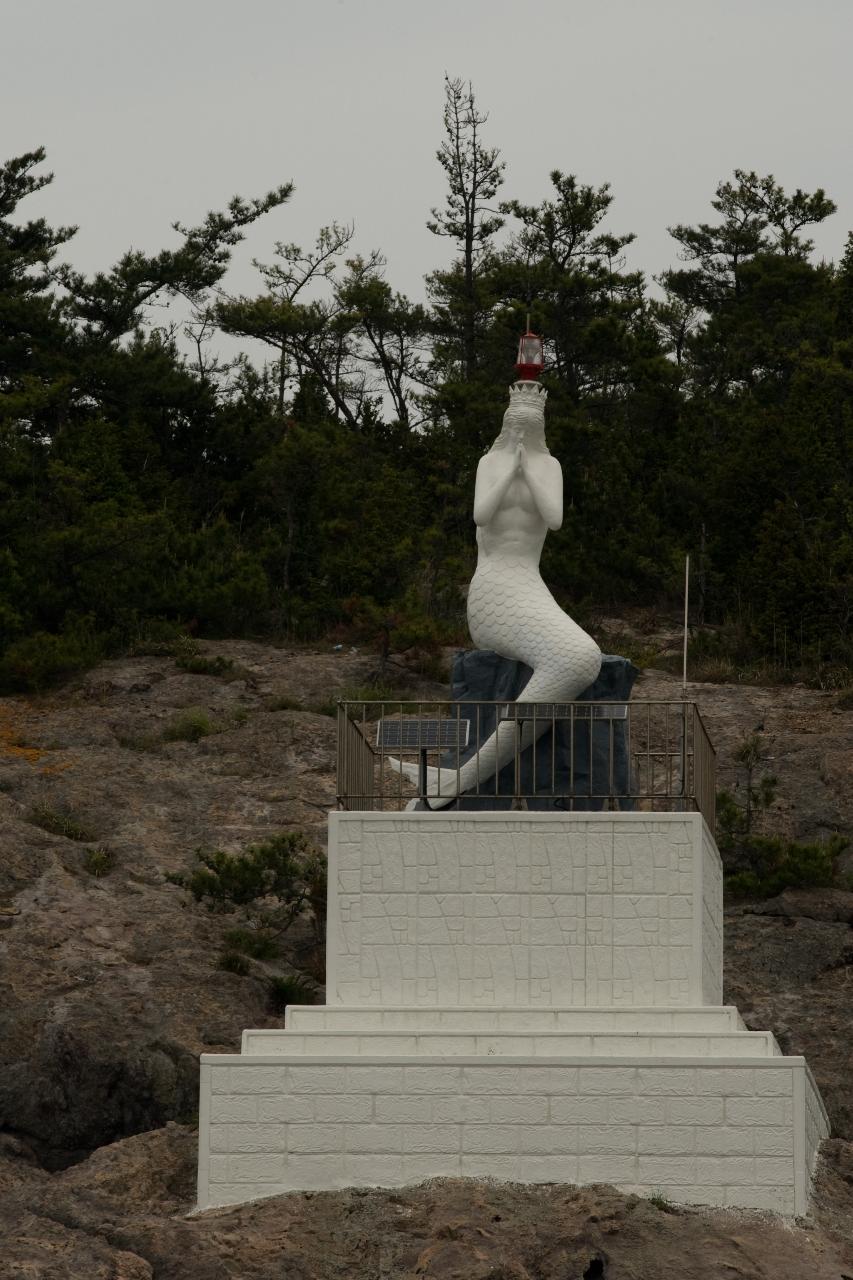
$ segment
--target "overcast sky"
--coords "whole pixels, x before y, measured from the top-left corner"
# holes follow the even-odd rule
[[[548,172],[556,166],[590,184],[611,183],[614,198],[608,229],[638,234],[628,264],[654,275],[674,260],[667,225],[709,219],[714,186],[737,166],[774,174],[786,189],[825,187],[839,212],[815,233],[820,254],[837,259],[853,221],[852,0],[486,0],[75,0],[0,0],[4,48],[0,116],[3,159],[44,144],[56,182],[28,204],[30,214],[80,226],[65,255],[85,271],[108,266],[129,246],[153,251],[175,242],[171,221],[195,222],[237,193],[250,197],[291,179],[297,188],[290,202],[253,228],[227,283],[236,291],[256,288],[250,257],[269,260],[274,240],[309,242],[323,223],[355,221],[357,248],[383,250],[394,287],[420,297],[424,272],[446,263],[450,246],[425,230],[429,207],[443,200],[443,175],[433,155],[440,141],[444,71],[472,80],[479,106],[490,113],[484,140],[500,148],[508,168],[502,195],[534,203],[549,191]]]

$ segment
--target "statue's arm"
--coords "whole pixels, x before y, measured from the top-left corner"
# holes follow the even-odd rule
[[[476,476],[474,506],[473,514],[476,525],[481,526],[489,524],[499,507],[512,481],[517,464],[515,455],[510,450],[502,450],[487,454],[479,462]]]
[[[541,467],[531,465],[530,459],[525,456],[523,471],[538,511],[549,530],[556,531],[561,527],[563,516],[563,482],[562,471],[559,461],[553,457],[547,457],[547,466]]]

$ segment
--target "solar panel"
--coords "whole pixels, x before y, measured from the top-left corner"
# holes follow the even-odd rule
[[[468,744],[470,722],[464,719],[448,718],[433,719],[392,717],[380,719],[377,728],[377,747],[381,750],[438,750],[463,750]]]
[[[532,703],[516,702],[508,704],[501,709],[500,720],[556,720],[563,721],[592,719],[603,720],[627,720],[628,703],[605,703],[601,702],[576,704],[566,703]]]

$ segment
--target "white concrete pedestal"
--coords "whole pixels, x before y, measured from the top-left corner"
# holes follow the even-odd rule
[[[803,1057],[783,1057],[770,1033],[746,1031],[735,1009],[722,1006],[722,874],[718,850],[697,813],[504,813],[334,813],[330,818],[327,1006],[289,1008],[284,1030],[246,1031],[240,1055],[202,1055],[198,1205],[224,1205],[287,1191],[362,1185],[398,1185],[436,1175],[494,1176],[524,1181],[610,1182],[641,1194],[661,1193],[676,1201],[774,1209],[784,1214],[805,1213],[817,1145],[829,1130],[824,1109]]]

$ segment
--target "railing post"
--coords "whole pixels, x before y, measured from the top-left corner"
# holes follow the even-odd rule
[[[346,731],[347,713],[343,702],[339,700],[337,704],[337,748],[336,771],[336,798],[338,807],[343,809],[347,807],[344,799],[349,792],[349,781],[346,776],[346,770],[347,756],[345,735]]]
[[[340,809],[403,810],[413,795],[401,772],[386,783],[382,765],[387,755],[396,753],[383,739],[374,746],[372,738],[388,715],[418,725],[414,740],[419,755],[426,749],[437,751],[437,763],[443,759],[434,727],[427,736],[425,716],[438,715],[438,723],[475,724],[474,750],[482,746],[482,718],[488,707],[497,733],[503,718],[514,739],[511,771],[502,785],[498,768],[489,775],[488,784],[477,768],[472,794],[495,797],[496,807],[526,808],[531,799],[547,794],[535,754],[540,731],[549,726],[552,733],[550,794],[557,809],[577,810],[579,806],[622,808],[620,800],[636,801],[641,809],[680,811],[695,806],[713,830],[715,806],[715,753],[695,704],[686,700],[627,703],[623,744],[620,748],[620,777],[616,778],[616,729],[613,710],[604,707],[601,718],[610,719],[606,737],[597,733],[594,703],[516,705],[512,716],[505,701],[474,701],[468,710],[457,703],[337,703],[336,799]],[[461,784],[461,732],[457,730],[445,764],[456,774],[455,797]],[[585,736],[589,746],[589,775],[582,795],[578,795],[578,758]],[[529,746],[534,755],[530,782],[523,782],[521,754]],[[568,778],[558,787],[557,772],[568,766]],[[602,759],[596,759],[596,743],[601,747]],[[558,733],[564,745],[557,751]]]

